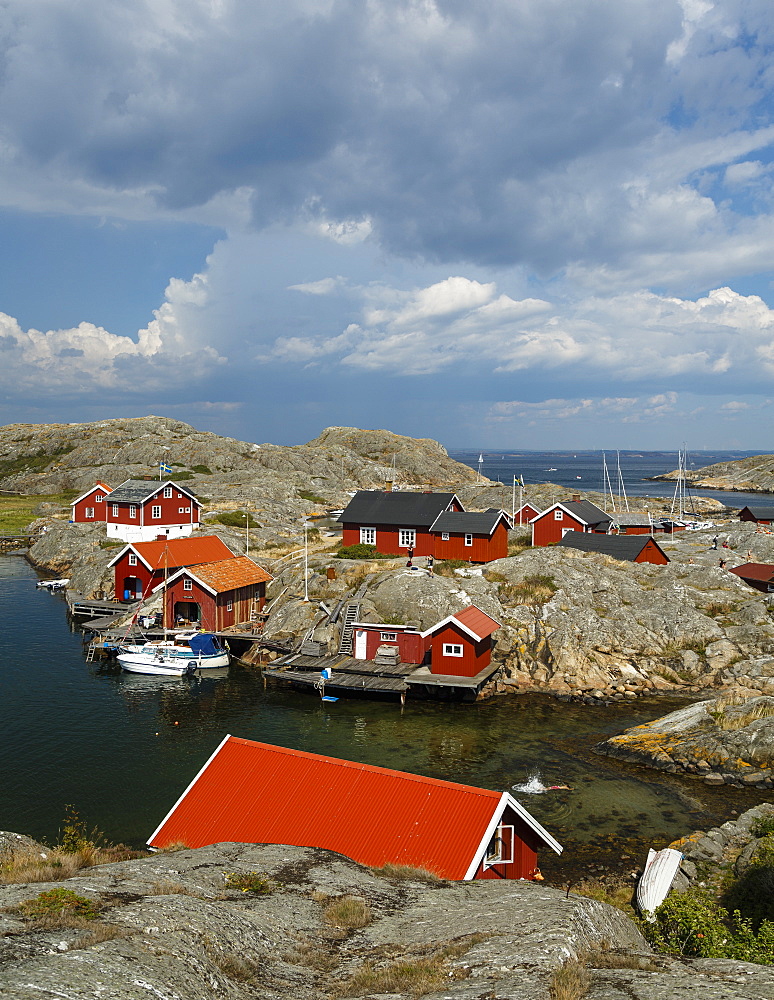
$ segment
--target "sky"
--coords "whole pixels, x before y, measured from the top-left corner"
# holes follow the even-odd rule
[[[774,57],[774,20],[768,0],[167,0],[3,0],[0,11],[0,423],[74,422],[156,413],[257,443],[302,444],[330,425],[376,427],[440,441],[450,448],[769,449],[774,399]]]

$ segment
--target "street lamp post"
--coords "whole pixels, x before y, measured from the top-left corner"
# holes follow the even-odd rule
[[[307,532],[308,526],[308,522],[305,517],[303,525],[304,527],[304,601],[305,603],[309,601],[308,590],[308,536]]]

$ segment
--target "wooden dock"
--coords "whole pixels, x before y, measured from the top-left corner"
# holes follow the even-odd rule
[[[139,602],[127,603],[105,600],[93,600],[85,599],[77,595],[68,595],[69,610],[73,617],[98,619],[115,617],[133,612],[139,607]]]

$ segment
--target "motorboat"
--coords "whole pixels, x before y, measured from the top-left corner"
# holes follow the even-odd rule
[[[668,847],[656,852],[653,848],[649,850],[643,873],[638,883],[636,891],[636,903],[644,918],[649,922],[655,922],[655,911],[663,902],[668,894],[678,870],[683,857],[682,852]]]
[[[217,636],[207,632],[183,631],[163,640],[121,644],[118,648],[116,657],[123,670],[128,672],[164,676],[179,676],[192,675],[201,670],[220,669],[229,665],[229,652],[220,643]]]
[[[45,589],[52,592],[61,590],[66,588],[69,583],[69,578],[61,578],[63,579],[47,580],[38,580],[35,586],[40,589]]]

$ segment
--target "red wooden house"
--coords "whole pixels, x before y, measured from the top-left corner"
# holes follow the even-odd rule
[[[321,848],[343,854],[361,864],[375,867],[396,864],[427,869],[448,880],[465,880],[489,878],[528,879],[539,877],[537,851],[546,845],[559,854],[563,847],[509,794],[277,746],[226,736],[148,841],[149,846],[159,849],[176,842],[195,848],[223,842],[274,844]]]
[[[115,599],[129,601],[138,600],[164,579],[182,567],[233,558],[233,553],[219,537],[212,535],[134,543],[130,543],[120,550],[109,564],[115,570]]]
[[[568,531],[608,533],[612,517],[589,501],[574,496],[573,500],[555,503],[531,520],[533,546],[543,546],[557,543]]]
[[[595,552],[605,554],[619,560],[658,565],[667,565],[670,560],[652,536],[638,535],[627,536],[586,533],[571,531],[560,540],[559,545],[587,552]]]
[[[609,532],[621,535],[648,534],[664,533],[664,526],[660,520],[654,521],[647,511],[619,511],[610,513],[612,520]]]
[[[376,656],[378,649],[384,646],[397,647],[401,663],[412,663],[419,664],[423,662],[429,645],[424,636],[416,627],[375,623],[354,622],[353,627],[353,658],[360,660],[373,660]]]
[[[148,480],[127,480],[105,497],[107,536],[113,538],[119,538],[127,542],[146,542],[162,537],[174,538],[190,535],[199,526],[201,505],[194,495],[187,489],[171,481],[163,482]]]
[[[273,578],[247,556],[239,556],[219,561],[182,568],[165,582],[158,585],[153,592],[166,588],[164,615],[166,624],[198,624],[210,630],[219,631],[232,625],[251,622],[264,607],[266,583]]]
[[[411,548],[415,556],[435,555],[435,541],[429,529],[441,513],[449,511],[461,512],[464,508],[454,493],[371,491],[358,491],[338,519],[343,524],[342,543],[344,547],[356,544],[374,545],[377,551],[384,554],[406,555]]]
[[[71,521],[77,523],[104,522],[106,518],[106,508],[105,497],[111,493],[111,488],[103,483],[99,482],[69,504],[72,508]]]
[[[767,525],[774,523],[774,507],[770,506],[745,506],[739,510],[738,516],[740,521],[744,521]]]
[[[474,677],[490,665],[493,642],[492,635],[501,625],[475,606],[475,604],[440,621],[423,635],[429,639],[430,649],[430,673],[452,676]]]
[[[774,564],[745,563],[730,569],[730,572],[738,576],[751,587],[763,593],[768,594],[774,592]]]
[[[442,512],[431,525],[430,531],[433,541],[433,554],[435,559],[461,559],[476,563],[484,563],[508,556],[508,532],[511,526],[508,516],[503,511],[494,509],[483,512]]]
[[[515,511],[514,518],[514,525],[518,524],[522,525],[530,523],[532,519],[536,517],[541,513],[541,509],[535,505],[529,502],[525,502],[519,509]]]

